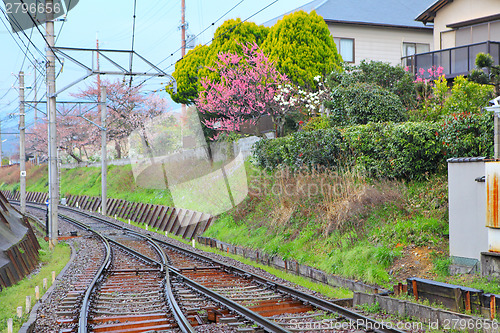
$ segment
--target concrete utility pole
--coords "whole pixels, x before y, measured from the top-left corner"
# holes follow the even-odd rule
[[[186,9],[185,4],[185,0],[181,0],[181,57],[184,58],[186,49],[186,31],[185,12]],[[181,118],[182,126],[186,120],[187,116],[186,104],[181,104]],[[181,125],[181,137],[182,135],[182,131],[183,125],[182,127]]]
[[[34,107],[34,126],[36,127],[38,122],[37,109],[38,104],[37,97],[37,70],[38,60],[35,59],[34,64],[34,102],[35,100]],[[38,153],[36,151],[35,154],[35,162],[37,166],[39,163]]]
[[[101,153],[101,188],[101,211],[102,215],[106,215],[107,207],[107,156],[106,133],[106,118],[107,114],[106,99],[106,86],[102,86],[100,92],[100,102],[99,107],[101,110],[101,144],[102,148]]]
[[[34,67],[34,86],[33,84],[34,90],[34,102],[35,100],[34,107],[34,125],[36,126],[38,121],[37,110],[37,103],[38,105],[37,96],[37,66],[38,62],[35,58]]]
[[[26,168],[25,139],[25,116],[24,93],[25,88],[24,81],[24,72],[20,70],[19,75],[19,110],[20,118],[19,122],[20,138],[20,151],[19,155],[20,163],[20,205],[21,213],[24,214],[26,213]]]
[[[186,9],[185,4],[185,0],[182,0],[181,5],[181,11],[182,9],[181,16],[181,40],[182,38],[181,45],[181,56],[183,57],[185,56],[186,44],[186,31],[185,12]]]
[[[49,179],[49,228],[48,232],[49,238],[49,247],[52,248],[57,244],[58,226],[58,210],[59,194],[57,162],[57,144],[56,121],[56,106],[55,67],[55,56],[52,48],[55,44],[54,39],[54,14],[53,0],[46,0],[46,14],[47,18],[46,25],[46,38],[48,46],[46,49],[46,54],[47,62],[46,67],[47,101],[48,131]]]

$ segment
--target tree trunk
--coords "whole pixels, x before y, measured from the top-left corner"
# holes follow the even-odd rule
[[[81,158],[80,158],[76,155],[75,154],[73,151],[69,151],[71,152],[68,152],[69,156],[70,156],[76,160],[78,162],[76,163],[81,163],[83,162]]]
[[[120,140],[115,140],[115,148],[117,155],[117,159],[121,159],[122,155],[121,147],[119,141]]]

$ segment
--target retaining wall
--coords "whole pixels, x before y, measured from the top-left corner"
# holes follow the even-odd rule
[[[130,202],[126,200],[107,198],[107,216],[116,216],[123,219],[146,224],[150,227],[188,239],[201,235],[208,227],[212,222],[214,218],[212,215],[186,209],[150,204]],[[71,195],[66,198],[66,204],[71,207],[76,207],[95,212],[99,210],[101,206],[101,198],[88,196],[75,196]],[[48,197],[48,193],[38,192],[27,192],[26,197],[26,202],[45,203]],[[19,200],[19,192],[2,191],[3,195],[9,199],[15,200]]]
[[[333,287],[343,287],[353,291],[357,291],[373,293],[383,293],[388,291],[359,282],[351,280],[330,274],[309,266],[301,264],[292,259],[284,259],[279,256],[267,254],[260,250],[242,247],[233,245],[211,238],[199,236],[197,238],[199,243],[218,249],[224,252],[240,255],[251,260],[286,271],[286,272],[305,277],[314,281],[329,285]]]
[[[0,289],[11,286],[22,279],[32,271],[38,265],[38,250],[40,247],[31,227],[26,218],[24,217],[8,203],[7,199],[0,193]]]
[[[370,294],[359,292],[355,292],[353,298],[353,305],[373,305],[378,303],[381,309],[391,314],[397,315],[401,317],[409,317],[417,320],[425,324],[427,328],[451,330],[465,330],[471,332],[498,333],[500,330],[500,325],[498,321],[494,321],[477,317],[445,310],[411,302],[380,295]]]

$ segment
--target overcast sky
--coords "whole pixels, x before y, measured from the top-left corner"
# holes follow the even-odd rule
[[[68,13],[66,23],[56,22],[55,27],[57,41],[55,46],[62,47],[95,48],[97,34],[101,48],[131,50],[134,4],[133,0],[115,1],[80,0],[77,6]],[[179,29],[181,18],[181,0],[146,1],[136,0],[136,16],[134,50],[160,68],[170,73],[174,70],[174,64],[180,57],[181,33]],[[35,60],[44,61],[45,43],[37,29],[30,29],[12,35],[6,27],[8,23],[4,15],[0,13],[2,20],[0,27],[0,45],[2,45],[0,73],[0,115],[3,131],[17,131],[18,117],[9,119],[9,114],[17,112],[18,106],[18,95],[16,78],[21,68],[25,73],[25,80],[27,88],[34,84],[34,73],[33,64]],[[218,26],[228,19],[238,17],[261,24],[275,17],[309,2],[308,0],[221,0],[186,0],[186,20],[189,24],[187,32],[196,36],[206,29],[197,39],[197,44],[209,42]],[[58,90],[82,76],[84,72],[65,58],[64,65],[56,84]],[[145,84],[145,91],[161,90],[162,84],[167,81],[161,78],[149,79]],[[78,91],[82,85],[69,89],[58,96],[58,100],[74,100],[69,93]],[[6,151],[18,139],[11,135],[3,135],[1,139],[9,139],[3,146]],[[91,67],[91,57],[80,53],[71,54],[84,62]],[[147,66],[134,58],[134,69],[138,70],[142,69],[147,70]],[[45,92],[45,84],[39,79],[38,100]],[[27,125],[33,124],[33,110],[27,109]],[[34,89],[27,89],[26,100],[33,100]],[[128,66],[127,58],[118,60]],[[30,44],[27,37],[31,39],[37,48]],[[40,25],[40,31],[44,34],[44,27]],[[92,79],[87,79],[84,84],[89,84]],[[140,82],[144,78],[135,78]],[[28,53],[25,45],[29,45]]]

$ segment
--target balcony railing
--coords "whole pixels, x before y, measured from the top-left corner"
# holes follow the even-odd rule
[[[428,77],[427,69],[434,67],[443,67],[443,72],[447,78],[453,78],[460,75],[467,75],[469,71],[475,68],[475,61],[477,53],[488,53],[493,57],[495,64],[500,64],[500,42],[492,41],[487,41],[478,43],[435,51],[417,54],[410,56],[402,57],[402,66],[408,66],[410,72],[416,74],[421,67],[425,70],[424,77]]]

